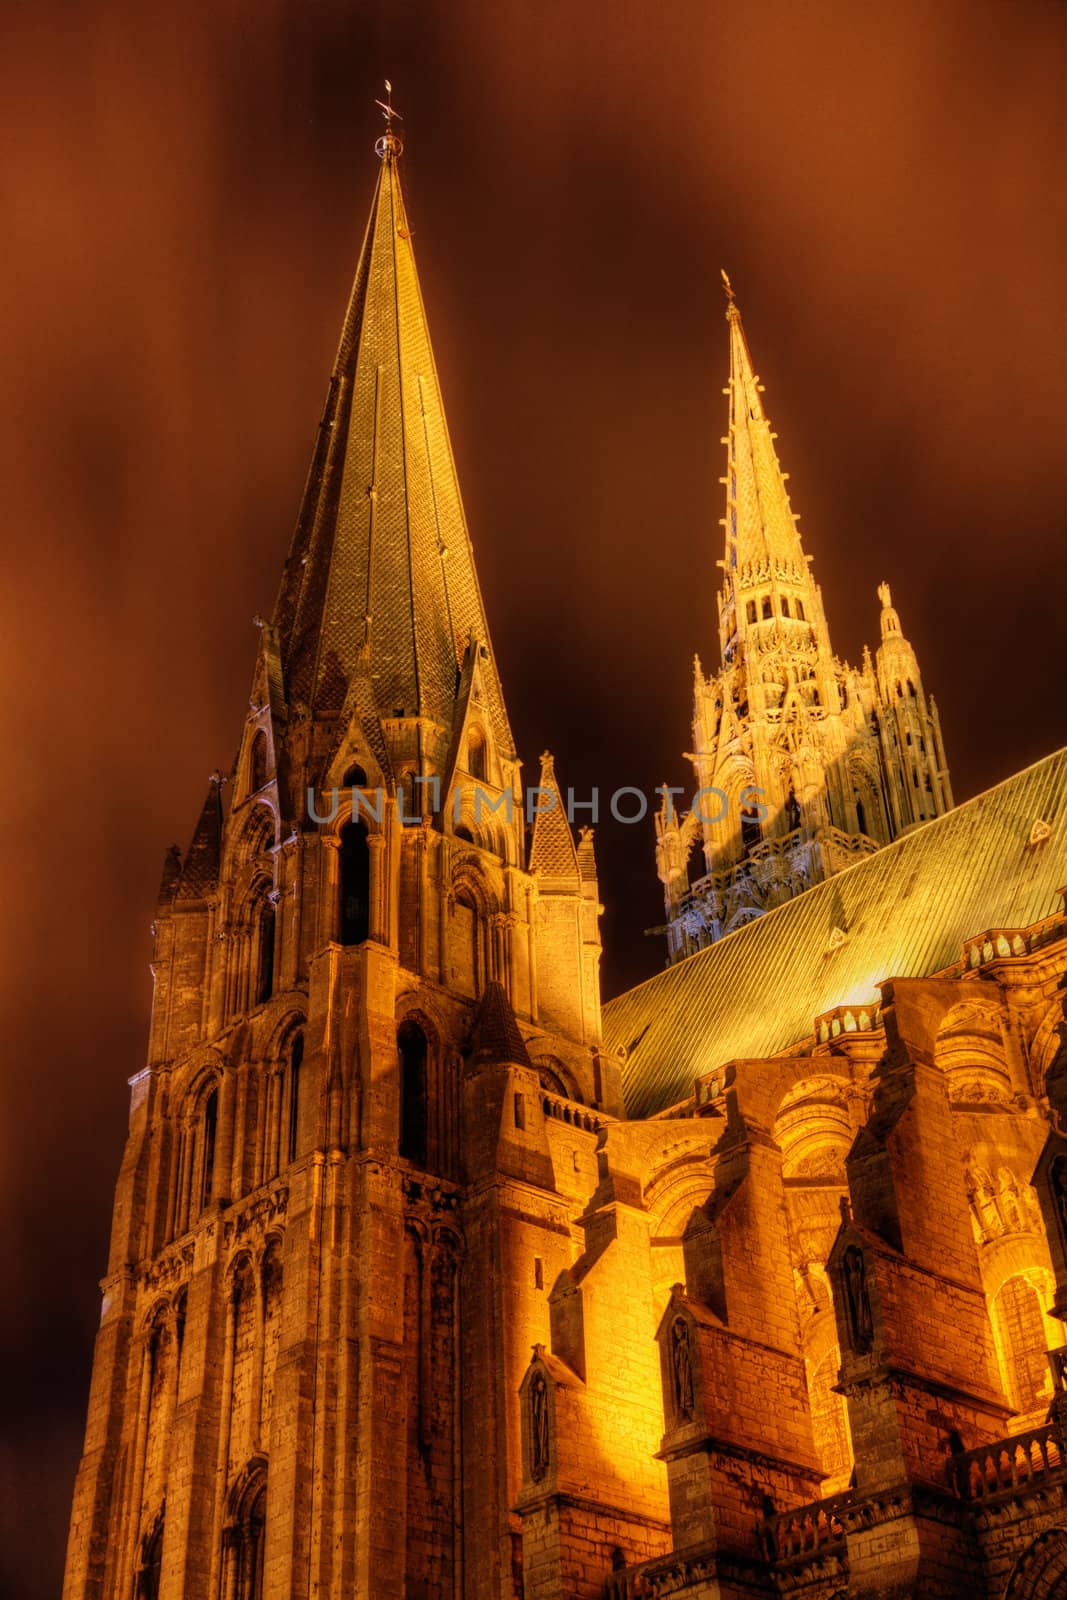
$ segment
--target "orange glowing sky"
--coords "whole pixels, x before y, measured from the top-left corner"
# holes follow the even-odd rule
[[[144,1059],[151,909],[164,847],[187,840],[210,770],[230,766],[257,643],[251,616],[271,608],[374,180],[375,97],[387,73],[406,121],[405,189],[472,534],[512,721],[528,768],[548,744],[565,785],[684,782],[693,651],[712,664],[727,349],[718,268],[730,269],[838,651],[854,660],[877,632],[876,582],[886,577],[942,713],[957,795],[965,797],[1064,742],[1064,479],[1067,9],[1045,3],[831,4],[528,0],[167,6],[36,2],[9,9],[0,64],[2,255],[0,426],[7,560],[3,630],[5,1096],[0,1121],[4,1213],[5,1371],[21,1374],[0,1446],[0,1589],[33,1600],[56,1593],[129,1076]],[[609,992],[655,969],[661,952],[641,931],[661,916],[649,827],[604,829],[600,845]]]

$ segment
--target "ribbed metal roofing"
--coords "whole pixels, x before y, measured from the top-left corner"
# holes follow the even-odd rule
[[[604,1010],[605,1045],[630,1051],[623,1067],[623,1088],[630,1117],[646,1117],[691,1095],[695,1078],[733,1059],[771,1056],[811,1035],[814,1018],[838,1006],[876,1000],[881,979],[932,974],[959,961],[964,940],[993,928],[1023,928],[1058,910],[1057,890],[1067,879],[1067,750],[1061,750],[1012,777],[610,1002]],[[1031,846],[1032,827],[1039,818],[1049,825],[1052,837]]]

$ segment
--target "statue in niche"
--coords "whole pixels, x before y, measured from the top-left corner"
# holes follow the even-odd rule
[[[531,1477],[536,1481],[545,1476],[549,1463],[548,1385],[542,1372],[537,1371],[532,1379],[529,1392],[530,1422]]]
[[[681,1419],[689,1418],[692,1414],[694,1403],[692,1365],[689,1324],[683,1317],[679,1316],[673,1321],[670,1332],[670,1356],[675,1414]]]
[[[857,1246],[851,1246],[843,1253],[842,1272],[851,1348],[858,1354],[867,1354],[870,1350],[873,1342],[874,1326],[869,1292],[866,1280],[866,1265],[862,1251]]]

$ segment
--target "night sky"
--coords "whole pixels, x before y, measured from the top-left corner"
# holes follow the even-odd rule
[[[1067,315],[1067,7],[1050,3],[829,4],[517,0],[103,5],[34,1],[8,7],[0,72],[4,292],[0,298],[0,473],[7,535],[2,714],[5,1060],[0,1111],[4,1401],[0,1437],[0,1596],[57,1596],[130,1076],[143,1064],[149,1001],[150,921],[164,848],[187,841],[211,770],[231,766],[258,641],[251,617],[272,608],[375,178],[376,97],[387,74],[406,122],[402,176],[472,536],[509,709],[528,778],[547,745],[565,785],[685,782],[693,651],[713,666],[728,341],[718,269],[730,270],[838,653],[854,661],[878,633],[876,583],[886,577],[940,708],[958,798],[966,798],[1064,742],[1064,332]],[[657,969],[662,949],[642,933],[662,912],[649,824],[600,830],[606,994]]]

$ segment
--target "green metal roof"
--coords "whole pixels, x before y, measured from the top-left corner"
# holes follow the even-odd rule
[[[815,1018],[835,1007],[876,1001],[882,979],[938,973],[960,960],[963,941],[992,928],[1023,928],[1058,911],[1057,889],[1067,880],[1067,752],[1064,748],[1019,773],[609,1002],[604,1011],[605,1044],[629,1051],[621,1073],[629,1116],[645,1118],[691,1095],[695,1079],[733,1059],[771,1056],[810,1036]],[[1031,833],[1038,818],[1050,826],[1051,838],[1031,846]],[[845,941],[830,947],[835,928],[845,934]]]

